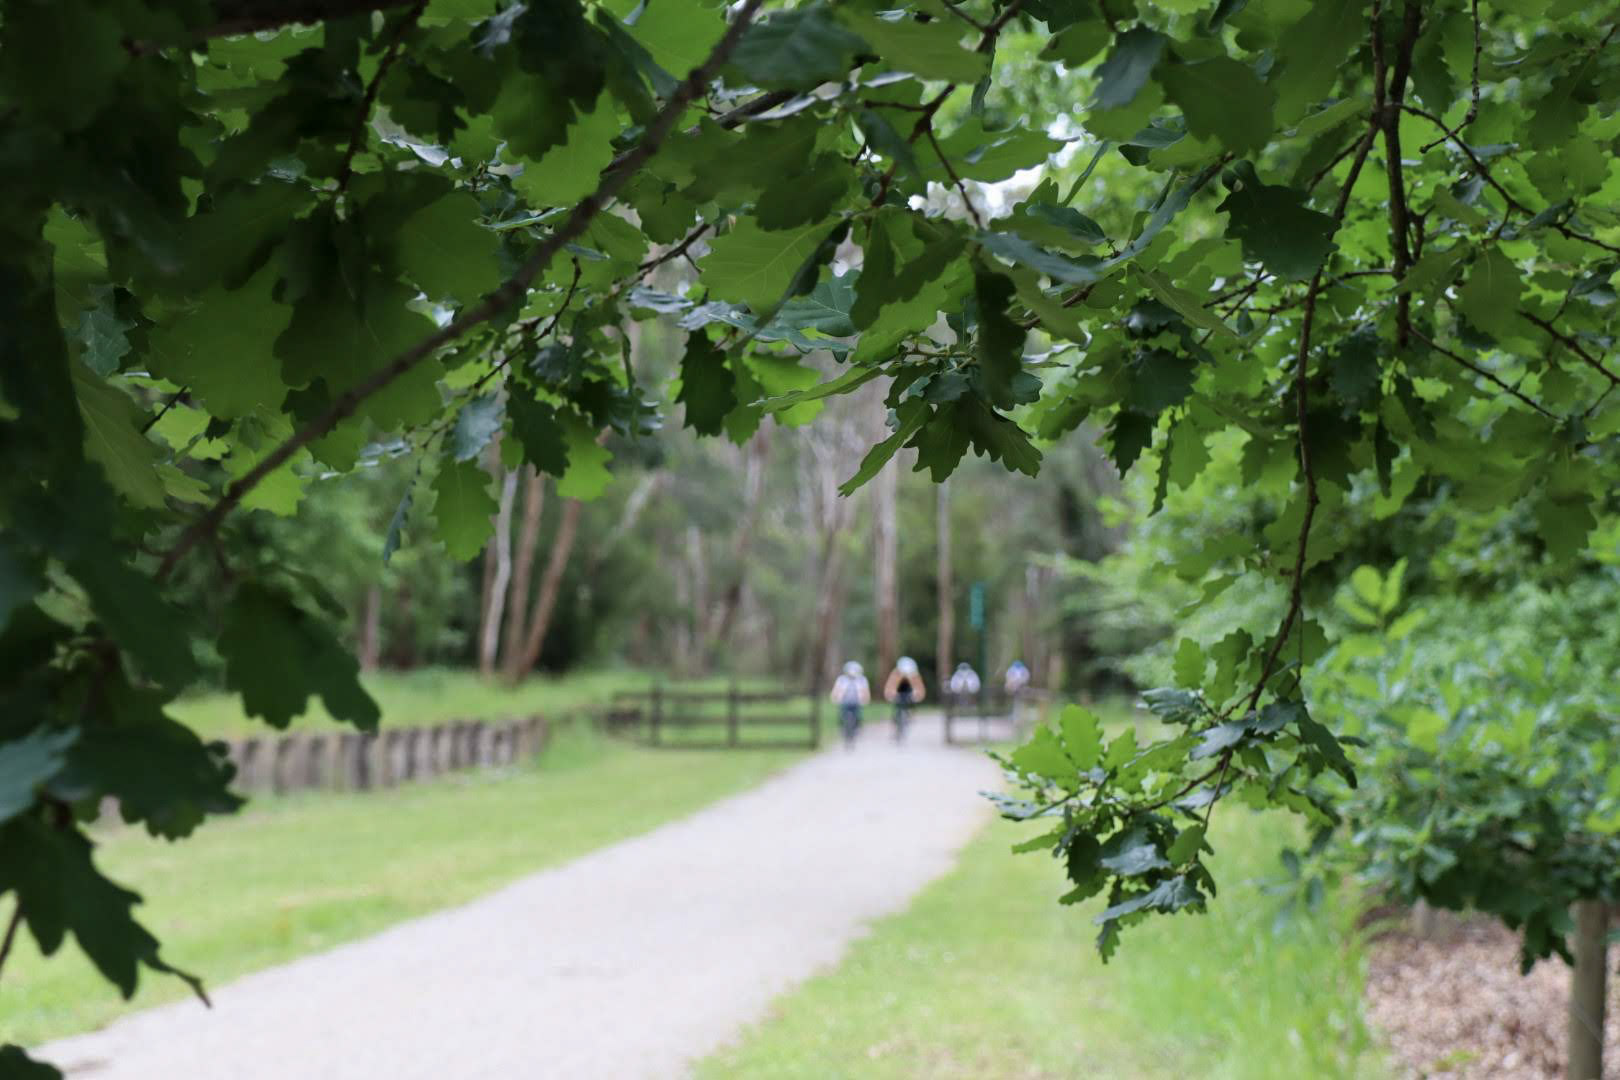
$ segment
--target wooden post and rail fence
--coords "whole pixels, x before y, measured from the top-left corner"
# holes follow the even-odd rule
[[[367,791],[387,789],[465,770],[520,764],[540,754],[548,743],[553,724],[545,716],[531,716],[490,720],[457,719],[430,726],[386,728],[376,734],[329,730],[272,734],[226,740],[227,753],[236,769],[235,788],[245,793],[287,794],[306,790]],[[649,747],[676,749],[815,749],[821,745],[822,694],[819,690],[743,689],[735,684],[723,690],[682,688],[679,684],[614,694],[608,704],[575,715],[611,735],[629,738]],[[997,741],[1017,737],[1044,717],[1048,695],[1028,688],[1015,697],[993,690],[968,697],[943,695],[945,742],[952,744]]]

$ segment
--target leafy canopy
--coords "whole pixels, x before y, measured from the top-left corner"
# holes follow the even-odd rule
[[[163,836],[234,805],[219,750],[175,733],[162,704],[194,679],[200,643],[215,641],[250,710],[283,724],[314,695],[359,726],[377,718],[347,663],[331,659],[317,567],[220,565],[208,552],[259,514],[288,514],[318,478],[405,453],[423,463],[400,502],[430,501],[446,549],[465,558],[488,537],[493,500],[477,463],[492,439],[587,498],[610,482],[611,444],[656,431],[666,389],[640,383],[629,347],[636,322],[674,318],[687,337],[678,401],[684,423],[739,440],[796,405],[886,378],[892,428],[850,482],[865,482],[904,448],[937,480],[972,452],[1033,475],[1045,444],[1094,424],[1120,470],[1156,462],[1160,500],[1195,483],[1217,439],[1240,441],[1243,481],[1286,506],[1267,527],[1177,566],[1189,580],[1259,580],[1279,614],[1274,630],[1191,642],[1176,659],[1182,686],[1148,696],[1163,728],[1144,744],[1073,714],[1007,760],[1031,797],[1007,804],[1014,816],[1048,816],[1077,897],[1105,892],[1102,949],[1147,912],[1201,908],[1213,893],[1205,828],[1220,797],[1334,817],[1305,782],[1325,770],[1353,779],[1349,755],[1300,696],[1300,673],[1325,647],[1301,581],[1332,555],[1347,493],[1371,484],[1396,501],[1432,477],[1479,504],[1528,504],[1553,550],[1572,557],[1606,509],[1620,405],[1611,357],[1620,183],[1613,166],[1620,59],[1598,6],[1329,3],[809,2],[405,3],[294,5],[305,26],[244,0],[16,0],[0,26],[7,204],[0,245],[0,429],[9,465],[0,479],[1,848],[22,921],[47,953],[72,932],[127,994],[136,964],[164,967],[126,892],[99,876],[77,825],[106,794]],[[178,579],[209,581],[224,611],[174,603]],[[651,276],[685,256],[697,278],[664,292]],[[96,752],[114,734],[140,754]],[[164,783],[130,787],[134,764]]]

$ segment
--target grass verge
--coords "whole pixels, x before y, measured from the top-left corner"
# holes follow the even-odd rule
[[[634,748],[577,728],[563,728],[536,764],[498,772],[474,772],[364,796],[319,794],[260,800],[235,818],[214,821],[177,846],[133,828],[112,827],[98,835],[97,861],[113,878],[146,895],[138,913],[163,944],[165,959],[218,985],[234,977],[372,933],[400,920],[475,898],[514,879],[653,828],[755,784],[798,756],[780,751],[712,753]],[[27,1044],[98,1027],[124,1013],[185,995],[179,980],[145,975],[135,999],[125,1003],[71,942],[52,958],[41,958],[25,931],[0,983],[0,1040]]]
[[[907,911],[877,924],[872,935],[854,944],[838,970],[807,983],[778,1003],[769,1019],[697,1069],[702,1080],[736,1077],[986,1078],[1103,1077],[1299,1078],[1381,1076],[1384,1068],[1360,1017],[1363,962],[1346,907],[1332,907],[1275,929],[1275,903],[1261,891],[1264,878],[1277,874],[1276,851],[1291,838],[1290,823],[1230,807],[1215,816],[1222,892],[1209,914],[1157,919],[1127,931],[1113,962],[1102,966],[1093,947],[1098,902],[1066,908],[1055,901],[1066,889],[1058,863],[1040,854],[1011,855],[1008,848],[1027,833],[1008,823],[993,821],[964,851],[955,870],[925,890]]]

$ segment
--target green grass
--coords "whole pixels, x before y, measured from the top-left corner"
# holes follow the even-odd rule
[[[649,671],[618,669],[571,673],[562,677],[534,675],[515,687],[498,680],[484,680],[476,672],[429,668],[406,672],[366,673],[361,679],[380,706],[384,727],[426,726],[452,719],[543,713],[554,717],[586,706],[606,704],[615,692],[647,690],[657,681],[668,682],[668,677]],[[170,714],[208,739],[267,734],[273,729],[241,712],[239,696],[219,693],[201,693],[184,698],[169,707]],[[338,727],[315,698],[307,713],[293,723],[300,730]],[[723,691],[728,682],[723,678],[712,678],[680,685]],[[755,685],[753,681],[740,681],[743,686]]]
[[[1291,838],[1290,823],[1232,807],[1215,816],[1220,895],[1209,914],[1155,919],[1127,930],[1117,955],[1105,968],[1094,952],[1096,901],[1075,908],[1056,903],[1065,886],[1058,863],[1043,854],[1011,855],[1008,848],[1028,831],[996,820],[966,847],[955,869],[923,892],[908,910],[879,923],[871,936],[856,942],[836,971],[808,983],[778,1003],[769,1019],[698,1068],[698,1077],[930,1078],[1163,1077],[1237,1078],[1364,1077],[1384,1075],[1360,1016],[1362,961],[1345,907],[1327,910],[1275,932],[1275,902],[1261,891],[1262,880],[1277,872],[1276,851]]]
[[[164,944],[164,958],[215,983],[374,932],[396,921],[475,898],[515,878],[647,830],[753,785],[797,756],[783,751],[712,753],[634,748],[579,728],[564,728],[537,764],[502,772],[471,773],[364,796],[319,794],[257,801],[236,818],[213,821],[184,842],[169,845],[133,828],[113,827],[99,833],[98,861],[113,878],[146,894],[142,918]],[[124,1003],[72,944],[50,959],[40,958],[25,932],[0,984],[0,1040],[27,1044],[100,1026],[124,1012],[184,995],[178,980],[145,975],[135,1000]]]

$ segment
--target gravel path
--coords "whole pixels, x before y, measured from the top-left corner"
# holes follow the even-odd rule
[[[832,749],[794,766],[759,787],[672,824],[516,883],[475,903],[404,923],[374,937],[250,976],[218,990],[211,1012],[192,1000],[134,1015],[101,1031],[43,1047],[38,1054],[76,1077],[123,1080],[388,1078],[673,1077],[764,1015],[771,998],[833,963],[871,920],[902,908],[917,890],[944,871],[989,810],[977,792],[997,784],[997,770],[980,752],[942,747],[938,725],[920,718],[906,746],[897,748],[882,727],[869,728],[855,753]]]

